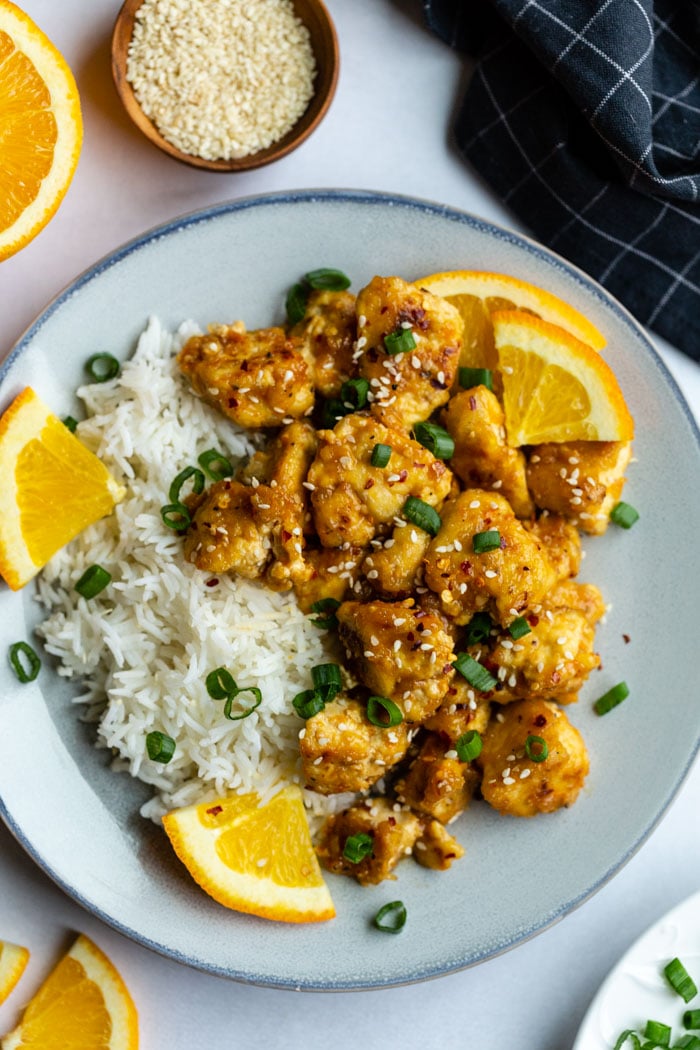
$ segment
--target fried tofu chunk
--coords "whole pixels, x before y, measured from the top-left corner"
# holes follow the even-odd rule
[[[440,734],[453,746],[463,734],[473,730],[483,734],[489,722],[491,707],[490,701],[471,687],[458,673],[451,681],[447,691],[439,707],[434,714],[423,723],[424,729]]]
[[[508,502],[500,495],[472,488],[446,503],[442,511],[442,525],[436,537],[431,541],[425,560],[424,578],[426,585],[440,597],[444,612],[458,624],[467,624],[476,611],[487,610],[497,622],[505,626],[529,607],[541,601],[555,582],[555,571],[543,545],[515,516]],[[496,530],[501,541],[497,549],[481,553],[474,553],[473,543],[475,535]]]
[[[215,483],[199,497],[188,497],[187,504],[192,514],[192,523],[185,536],[184,549],[185,558],[201,570],[216,573],[234,571],[247,579],[258,579],[262,574],[271,556],[271,543],[268,530],[257,522],[252,498],[255,491],[234,480],[225,479]]]
[[[463,323],[460,313],[445,300],[396,277],[375,277],[357,296],[359,366],[360,375],[369,381],[373,403],[373,413],[380,417],[400,419],[406,427],[427,418],[447,401],[456,376],[462,337]],[[410,332],[405,338],[416,345],[401,354],[392,352],[392,337]]]
[[[556,573],[557,579],[564,580],[577,575],[580,568],[582,555],[580,535],[575,525],[558,515],[546,513],[534,521],[525,525],[543,545]]]
[[[302,346],[312,364],[313,385],[323,397],[331,398],[340,396],[342,384],[356,372],[353,356],[357,327],[354,295],[346,291],[313,290],[308,299],[304,318],[289,330],[290,336]]]
[[[354,876],[361,885],[375,885],[388,878],[394,878],[392,873],[398,862],[412,853],[414,845],[423,832],[423,825],[418,816],[397,804],[392,804],[383,798],[374,798],[353,806],[328,818],[323,830],[317,851],[321,864],[332,873]],[[355,864],[344,856],[345,844],[350,837],[359,834],[371,835],[373,846],[372,853]]]
[[[527,487],[524,453],[507,445],[503,410],[496,396],[485,386],[480,385],[456,394],[451,398],[442,416],[442,423],[455,441],[455,449],[450,461],[451,468],[469,488],[496,490],[508,500],[518,518],[531,518],[534,512],[534,506]]]
[[[308,613],[315,602],[328,598],[341,602],[348,596],[361,572],[361,567],[366,553],[364,548],[350,547],[346,549],[338,548],[306,548],[303,555],[306,572],[294,577],[294,589],[302,611]]]
[[[367,790],[406,755],[410,741],[410,730],[406,723],[386,728],[375,726],[367,719],[365,704],[342,694],[328,703],[322,711],[307,720],[299,740],[303,773],[307,787],[324,795]]]
[[[336,612],[339,623],[339,637],[356,676],[373,694],[391,699],[401,710],[405,721],[411,723],[421,722],[436,710],[445,694],[454,673],[452,662],[454,656],[452,639],[445,629],[440,617],[422,610],[411,598],[401,602],[389,603],[374,601],[364,603],[353,601],[343,603]]]
[[[188,378],[195,393],[239,425],[250,428],[280,427],[285,423],[310,413],[314,404],[314,389],[312,371],[301,345],[288,337],[284,330],[276,327],[247,331],[241,321],[231,325],[213,325],[206,335],[191,336],[178,355],[179,370]]]
[[[423,742],[419,753],[412,763],[405,777],[396,782],[395,788],[398,801],[421,813],[430,816],[444,824],[449,822],[466,809],[481,779],[480,771],[471,763],[462,762],[438,734],[428,734]]]
[[[551,812],[574,803],[589,771],[589,759],[582,736],[556,704],[542,700],[523,700],[506,706],[491,722],[483,740],[483,747],[479,761],[483,771],[481,789],[484,799],[499,812],[528,818],[542,812]],[[526,753],[526,743],[532,736],[544,740],[549,752],[543,761],[533,761]],[[536,755],[541,745],[531,740],[531,748]]]
[[[388,599],[401,599],[409,596],[422,581],[423,560],[430,542],[430,535],[422,530],[414,528],[410,524],[395,528],[390,538],[385,541],[372,541],[378,545],[366,557],[363,566],[363,571],[370,586],[375,592]]]
[[[567,608],[579,611],[593,627],[605,614],[607,607],[600,591],[594,584],[580,583],[573,580],[560,581],[546,597],[545,608],[553,610],[560,608]]]
[[[446,465],[402,430],[389,426],[364,413],[354,413],[342,419],[333,430],[321,431],[319,449],[308,473],[315,526],[322,544],[328,547],[340,547],[347,543],[353,546],[366,546],[380,529],[386,531],[400,514],[408,496],[415,496],[435,507],[440,506],[450,490],[453,476]],[[392,449],[387,467],[375,467],[370,464],[375,444],[386,444]]]
[[[424,867],[430,868],[434,870],[447,870],[455,859],[461,858],[464,854],[464,849],[461,845],[438,820],[431,820],[425,825],[422,836],[416,841],[413,852],[413,858]]]
[[[620,499],[625,480],[625,471],[631,459],[632,447],[630,442],[604,442],[583,441],[575,442],[553,443],[533,446],[528,460],[527,481],[536,505],[566,518],[585,533],[600,535],[607,529],[610,513]]]

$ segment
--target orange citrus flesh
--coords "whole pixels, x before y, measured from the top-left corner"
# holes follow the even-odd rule
[[[82,141],[82,122],[78,92],[72,73],[61,55],[45,35],[23,11],[9,0],[0,0],[0,260],[5,259],[24,246],[46,225],[57,209],[67,190],[76,168]]]
[[[111,512],[124,493],[97,457],[83,445],[37,396],[31,388],[26,388],[14,401],[0,419],[0,574],[13,590],[20,588],[40,570],[54,554],[90,524]]]
[[[525,311],[564,328],[578,339],[597,350],[605,346],[605,337],[584,315],[550,292],[512,276],[484,271],[452,271],[428,276],[415,281],[417,285],[446,299],[460,311],[464,321],[464,334],[460,365],[466,367],[488,368],[494,370],[497,366],[491,317],[494,311],[516,309]]]
[[[503,404],[508,442],[511,446],[580,440],[609,441],[629,441],[634,436],[634,425],[615,375],[601,356],[562,328],[535,317],[524,311],[496,311],[492,317],[496,353],[503,390]]]
[[[138,1022],[136,1009],[125,983],[112,963],[96,945],[84,935],[80,935],[71,948],[46,979],[25,1009],[20,1024],[0,1041],[1,1050],[138,1050]]]
[[[23,973],[29,958],[29,952],[27,948],[7,941],[0,941],[0,1005],[5,1001],[16,985]]]
[[[164,816],[163,823],[174,850],[197,883],[215,900],[229,908],[269,919],[295,923],[318,922],[334,917],[335,910],[313,848],[300,790],[290,785],[261,806],[256,794],[234,795],[172,811]]]

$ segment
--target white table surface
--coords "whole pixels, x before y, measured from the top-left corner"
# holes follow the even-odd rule
[[[140,1013],[141,1047],[192,1050],[250,1045],[305,1050],[332,1045],[334,1050],[468,1046],[522,1050],[568,1050],[595,989],[620,955],[648,924],[700,886],[700,837],[697,833],[700,798],[700,765],[696,762],[669,811],[639,851],[613,880],[574,913],[527,943],[467,971],[415,986],[370,992],[312,994],[248,987],[188,969],[127,940],[75,904],[40,871],[0,824],[0,937],[28,945],[33,955],[21,985],[0,1009],[0,1034],[15,1023],[18,1010],[77,930],[87,933],[110,955],[129,985]],[[297,188],[342,187],[397,192],[442,202],[528,233],[461,160],[450,143],[450,118],[470,69],[423,28],[419,0],[326,0],[339,32],[343,64],[336,98],[323,125],[301,148],[273,166],[238,176],[201,172],[177,164],[146,142],[124,116],[110,80],[109,37],[120,0],[25,0],[21,4],[60,48],[76,75],[84,109],[85,141],[76,177],[55,219],[29,246],[0,266],[0,360],[49,300],[86,267],[137,234],[172,217],[213,203],[266,192]],[[654,339],[696,415],[700,419],[700,369],[668,345]]]

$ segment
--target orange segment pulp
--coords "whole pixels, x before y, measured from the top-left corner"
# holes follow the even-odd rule
[[[23,973],[29,958],[29,952],[27,948],[7,941],[0,941],[0,1005],[5,1001],[16,985]]]
[[[82,141],[82,121],[78,93],[72,73],[61,55],[45,35],[23,11],[9,0],[0,0],[0,260],[8,257],[25,245],[43,228],[56,211],[67,190],[76,168]]]
[[[313,848],[300,790],[290,785],[261,806],[256,794],[234,795],[172,811],[164,816],[163,825],[176,853],[197,883],[214,899],[228,908],[275,920],[298,923],[323,921],[334,917],[335,910]]]
[[[97,457],[83,445],[37,396],[31,388],[26,388],[14,401],[0,419],[0,504],[3,509],[0,518],[0,574],[12,589],[18,589],[36,574],[54,554],[90,524],[111,512],[124,493]]]
[[[598,353],[563,329],[523,311],[496,311],[492,317],[495,346],[503,391],[503,404],[508,441],[513,446],[554,442],[587,440],[598,441],[630,441],[634,433],[633,421],[614,373]]]

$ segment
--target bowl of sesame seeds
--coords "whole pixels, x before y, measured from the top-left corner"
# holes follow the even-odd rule
[[[263,166],[283,157],[305,141],[323,119],[335,94],[339,65],[339,50],[335,27],[322,0],[206,0],[194,4],[187,0],[125,0],[115,23],[112,39],[112,69],[116,89],[131,120],[154,145],[181,162],[206,170],[236,172]]]

